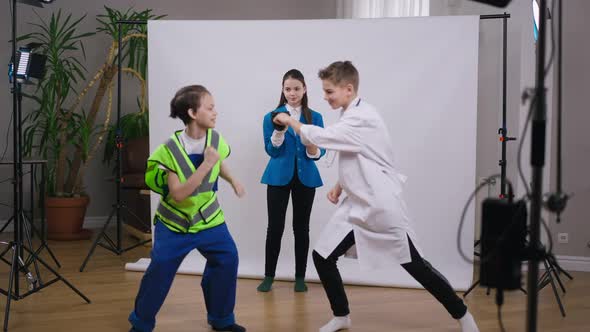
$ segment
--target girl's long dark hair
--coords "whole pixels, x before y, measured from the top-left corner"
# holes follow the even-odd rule
[[[303,85],[304,88],[306,88],[305,80],[303,75],[298,69],[292,69],[284,74],[282,81],[280,100],[277,108],[282,106],[287,103],[286,97],[284,95],[283,90],[284,82],[288,79],[294,79],[300,81]],[[312,124],[312,117],[311,112],[308,106],[307,90],[302,97],[301,106],[302,113],[307,124]]]

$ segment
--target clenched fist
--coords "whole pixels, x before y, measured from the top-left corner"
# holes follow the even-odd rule
[[[327,197],[330,202],[334,204],[337,204],[339,200],[339,198],[342,193],[342,189],[340,185],[338,184],[337,184],[328,192]]]
[[[218,151],[213,147],[209,146],[205,149],[204,154],[204,161],[211,167],[216,164],[220,157]]]
[[[287,113],[281,112],[274,117],[273,122],[280,125],[288,126],[291,119],[290,115]]]

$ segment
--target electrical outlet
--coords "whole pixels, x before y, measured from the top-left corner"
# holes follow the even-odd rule
[[[567,233],[558,233],[558,243],[563,244],[567,244],[569,241],[569,234]]]
[[[480,177],[479,180],[479,184],[486,184],[490,186],[492,186],[496,185],[496,179],[494,178],[490,179],[487,177]]]
[[[489,177],[481,177],[477,180],[479,181],[477,185],[478,186],[482,186],[486,188],[481,188],[486,191],[487,191],[487,194],[482,193],[481,192],[479,197],[484,197],[484,194],[486,197],[490,197],[494,195],[493,193],[496,191],[495,187],[496,183],[496,179],[495,178],[489,179]]]

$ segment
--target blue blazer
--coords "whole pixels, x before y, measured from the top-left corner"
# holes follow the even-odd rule
[[[302,184],[308,187],[313,188],[319,187],[323,185],[319,172],[315,164],[315,160],[319,160],[326,153],[325,149],[320,149],[320,157],[316,159],[309,158],[306,152],[306,148],[302,143],[299,137],[290,126],[285,134],[284,143],[277,148],[272,145],[271,138],[274,128],[271,117],[271,111],[264,116],[263,123],[263,132],[265,151],[271,157],[262,176],[261,183],[274,186],[283,186],[289,184],[293,177],[295,170],[295,158],[297,158],[297,171],[298,177]],[[323,127],[323,119],[320,113],[310,110],[312,117],[312,124],[318,126]],[[275,110],[281,112],[287,112],[286,106],[281,106]],[[307,123],[302,113],[299,121],[304,124]]]

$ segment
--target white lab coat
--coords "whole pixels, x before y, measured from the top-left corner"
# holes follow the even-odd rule
[[[343,200],[323,230],[314,249],[324,258],[328,257],[350,231],[354,230],[356,253],[362,269],[373,269],[392,264],[402,264],[411,262],[408,235],[421,255],[415,234],[409,223],[406,206],[402,196],[402,187],[406,178],[394,168],[392,142],[384,121],[374,107],[357,97],[342,114],[338,122],[331,126],[325,128],[309,125],[302,125],[300,134],[303,140],[323,148],[337,151],[339,155],[339,182],[347,196]]]

